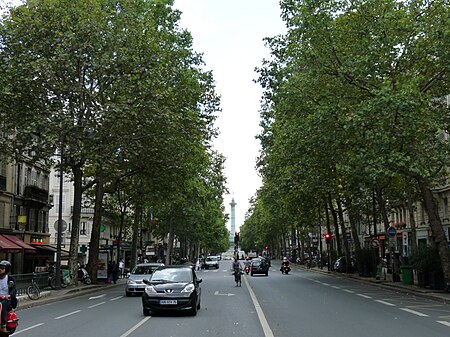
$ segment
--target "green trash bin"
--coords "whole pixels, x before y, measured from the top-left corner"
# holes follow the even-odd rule
[[[399,269],[401,269],[402,280],[403,284],[408,285],[414,284],[413,283],[413,267],[411,266],[403,266]]]

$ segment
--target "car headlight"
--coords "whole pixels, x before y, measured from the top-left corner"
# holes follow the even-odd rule
[[[137,284],[134,280],[130,279],[127,280],[127,285],[133,285]]]
[[[185,293],[191,293],[195,290],[195,286],[193,284],[189,284],[180,292]]]
[[[146,285],[145,290],[145,292],[150,294],[151,293],[156,293],[156,292],[155,288],[151,285]]]

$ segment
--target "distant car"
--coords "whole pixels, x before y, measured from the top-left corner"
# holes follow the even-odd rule
[[[252,261],[251,259],[250,272],[251,276],[255,275],[256,274],[263,274],[268,277],[269,265],[265,260],[257,259],[253,259]]]
[[[162,263],[143,263],[141,264],[137,264],[133,269],[129,275],[126,285],[125,293],[128,298],[134,294],[138,294],[140,295],[144,292],[145,286],[142,279],[146,278],[150,278],[151,274],[159,267],[165,265]]]
[[[207,256],[205,260],[205,269],[216,268],[214,269],[219,269],[219,258],[216,256]]]
[[[142,296],[143,313],[146,317],[152,312],[181,311],[185,311],[195,316],[201,305],[201,291],[200,284],[203,280],[198,278],[192,266],[180,265],[168,266],[161,267],[154,271],[150,279],[143,279],[146,285],[144,294]]]

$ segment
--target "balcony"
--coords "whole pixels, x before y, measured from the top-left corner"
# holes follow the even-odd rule
[[[94,212],[94,208],[92,207],[82,207],[81,210],[81,214],[92,214],[93,216]],[[71,212],[73,215],[73,208],[75,207],[71,206]]]
[[[43,189],[39,188],[35,186],[30,185],[25,187],[24,193],[24,197],[32,201],[35,201],[43,204],[47,204],[49,199],[49,192]]]

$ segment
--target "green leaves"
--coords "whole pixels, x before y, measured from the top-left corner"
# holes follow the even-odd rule
[[[448,67],[448,49],[442,48],[450,33],[448,24],[449,8],[445,1],[425,2],[421,1],[369,0],[354,2],[311,0],[296,1],[286,0],[281,2],[283,17],[288,27],[286,36],[267,39],[273,60],[265,61],[259,71],[259,82],[265,90],[263,110],[261,116],[263,153],[259,168],[264,180],[264,186],[257,198],[271,200],[269,204],[258,201],[257,205],[270,209],[266,222],[274,226],[297,223],[296,219],[316,219],[307,215],[319,208],[328,192],[337,197],[343,195],[354,203],[362,202],[374,185],[384,186],[398,176],[420,176],[435,180],[449,154],[448,140],[436,136],[448,129],[448,108],[441,98],[449,92]],[[391,189],[389,199],[394,199],[402,190]],[[283,211],[283,216],[273,214],[272,204]],[[301,221],[303,227],[309,223]]]

